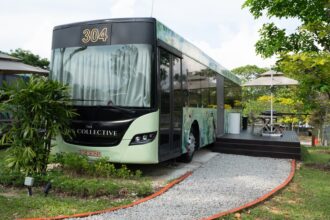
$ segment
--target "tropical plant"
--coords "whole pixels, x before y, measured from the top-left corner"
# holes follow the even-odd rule
[[[60,133],[67,135],[71,134],[69,127],[69,119],[76,115],[69,105],[68,87],[63,85],[58,82],[49,80],[44,77],[33,76],[28,80],[19,79],[16,84],[4,86],[1,91],[1,97],[0,110],[6,112],[10,112],[12,119],[9,130],[2,138],[2,142],[11,145],[9,155],[6,159],[7,165],[12,171],[19,171],[26,174],[35,173],[41,173],[46,171],[49,156],[51,149],[51,139]]]

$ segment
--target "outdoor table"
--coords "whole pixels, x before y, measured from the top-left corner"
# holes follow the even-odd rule
[[[265,132],[282,133],[282,127],[281,129],[280,124],[276,123],[277,120],[277,116],[273,116],[273,120],[275,123],[273,123],[273,131],[271,131],[271,116],[267,115],[260,115],[256,117],[261,120],[263,122],[261,130],[261,133]]]

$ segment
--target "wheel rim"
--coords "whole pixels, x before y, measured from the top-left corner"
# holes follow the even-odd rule
[[[187,151],[189,152],[187,152],[189,156],[192,156],[194,153],[196,145],[196,139],[193,133],[190,133],[189,135],[188,144]]]

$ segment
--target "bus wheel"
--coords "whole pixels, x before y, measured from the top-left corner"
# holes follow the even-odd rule
[[[183,155],[183,162],[184,162],[188,163],[192,161],[197,145],[196,136],[193,131],[190,131],[188,142],[187,148],[187,152]]]

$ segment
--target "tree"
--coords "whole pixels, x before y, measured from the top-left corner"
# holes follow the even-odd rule
[[[270,69],[266,68],[261,68],[255,65],[246,65],[244,66],[238,67],[231,70],[231,72],[235,73],[242,81],[242,83],[244,83],[250,80],[255,79],[258,75],[267,71],[268,70]]]
[[[269,17],[286,18],[297,18],[301,23],[294,33],[287,34],[285,29],[280,29],[273,23],[264,24],[260,31],[260,38],[256,44],[256,52],[264,57],[279,56],[277,63],[278,68],[285,73],[287,73],[300,82],[299,87],[298,94],[309,109],[313,110],[318,117],[314,125],[320,129],[322,135],[323,123],[327,121],[330,96],[330,68],[329,64],[330,50],[330,0],[246,0],[243,6],[248,8],[256,19],[265,14]]]
[[[305,108],[308,108],[312,110],[311,123],[313,125],[318,129],[322,144],[325,141],[323,137],[324,133],[324,126],[330,122],[329,107],[330,109],[330,53],[322,51],[323,52],[304,52],[296,54],[290,55],[282,55],[282,59],[278,62],[280,68],[289,73],[299,81],[300,85],[298,94],[301,99],[305,100]]]
[[[43,69],[49,69],[49,61],[45,58],[40,58],[40,56],[34,54],[28,50],[24,50],[20,48],[14,50],[11,50],[9,55],[21,59],[22,62],[26,64],[39,67]]]
[[[2,139],[2,143],[10,144],[9,155],[6,161],[9,168],[13,171],[18,171],[27,174],[38,173],[42,173],[46,171],[49,156],[51,148],[51,138],[61,133],[65,135],[69,135],[71,131],[69,128],[69,121],[75,114],[69,106],[69,100],[68,87],[64,86],[58,82],[49,80],[44,77],[33,76],[27,81],[22,79],[18,80],[17,84],[3,87],[1,91],[1,98],[0,109],[4,112],[10,112],[12,115],[12,122],[7,133],[5,133]]]
[[[301,97],[309,101],[305,104],[310,108],[320,108],[319,104],[321,104],[318,99],[321,97],[326,100],[330,100],[330,53],[326,52],[304,52],[290,55],[288,54],[282,55],[282,56],[278,63],[279,67],[284,70],[290,75],[296,78],[299,82],[299,93]]]
[[[250,80],[257,78],[259,74],[266,72],[269,68],[261,68],[255,65],[246,65],[244,66],[238,67],[231,70],[231,72],[235,73],[242,80],[242,84]],[[246,105],[249,101],[254,100],[255,100],[260,96],[268,93],[269,89],[265,87],[243,87],[242,90],[242,103],[243,107],[246,107]]]
[[[287,18],[298,18],[301,24],[294,33],[286,34],[285,29],[280,29],[273,23],[264,24],[260,31],[261,39],[256,44],[256,49],[257,53],[267,57],[283,52],[292,52],[297,53],[301,52],[322,51],[330,51],[330,0],[250,0],[246,0],[243,7],[248,7],[251,13],[257,18],[261,17],[265,12],[268,17]]]

